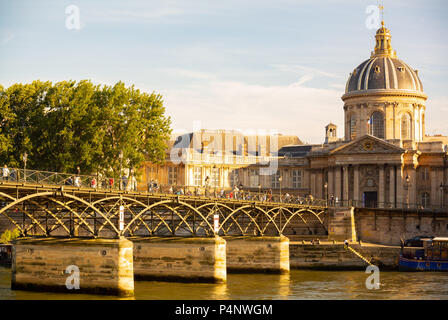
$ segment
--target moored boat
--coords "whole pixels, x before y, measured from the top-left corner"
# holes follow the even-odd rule
[[[448,271],[448,238],[444,237],[437,237],[432,239],[422,239],[423,247],[402,247],[402,248],[399,260],[399,271]]]

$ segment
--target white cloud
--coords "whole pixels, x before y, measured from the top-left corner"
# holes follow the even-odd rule
[[[8,32],[4,34],[3,34],[0,39],[0,43],[2,44],[6,44],[15,38],[17,36],[14,33]]]
[[[179,8],[155,8],[157,9],[149,10],[134,11],[126,10],[113,10],[101,12],[93,12],[93,16],[96,18],[103,18],[108,20],[119,21],[123,21],[148,20],[157,20],[168,17],[177,16],[183,14],[183,10]]]
[[[277,130],[281,133],[297,135],[302,140],[311,143],[322,143],[324,136],[324,126],[330,122],[338,124],[342,122],[343,114],[343,105],[340,99],[342,93],[340,90],[312,88],[303,86],[304,81],[309,80],[309,76],[304,76],[298,82],[284,86],[265,86],[233,81],[221,81],[217,80],[192,84],[181,89],[174,89],[162,90],[168,114],[172,117],[174,131],[191,131],[194,122],[199,120],[204,128],[215,129],[230,129]]]
[[[301,71],[305,71],[309,74],[324,76],[326,77],[338,79],[344,78],[340,75],[335,74],[324,71],[306,66],[300,65],[292,65],[276,64],[272,66],[282,71],[287,71],[296,73]]]

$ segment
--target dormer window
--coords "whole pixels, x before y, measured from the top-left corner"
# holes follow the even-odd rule
[[[352,74],[354,77],[357,73],[357,69],[354,69]]]
[[[375,73],[379,73],[380,71],[380,66],[375,66],[375,70],[374,68]]]
[[[400,66],[396,68],[401,72],[404,72],[404,67]]]

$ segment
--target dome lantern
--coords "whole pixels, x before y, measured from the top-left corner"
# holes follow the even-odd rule
[[[389,57],[396,58],[396,53],[393,49],[391,45],[391,35],[390,30],[385,27],[384,25],[384,21],[381,21],[381,28],[378,29],[375,36],[376,40],[376,43],[375,48],[373,53],[372,51],[372,57]]]

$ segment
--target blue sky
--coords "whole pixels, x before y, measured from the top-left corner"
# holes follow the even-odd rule
[[[366,28],[366,7],[378,4],[377,0],[300,0],[252,1],[238,0],[128,1],[0,0],[0,84],[7,86],[17,82],[27,83],[37,79],[54,81],[88,79],[101,84],[112,84],[120,80],[149,92],[154,91],[163,95],[168,114],[172,117],[174,130],[179,132],[192,129],[196,120],[205,128],[268,130],[275,129],[284,134],[293,134],[310,143],[322,143],[324,134],[324,126],[331,121],[339,126],[339,136],[343,135],[343,106],[341,98],[348,75],[356,66],[369,57],[374,45],[375,29]],[[440,133],[448,136],[448,94],[446,89],[448,76],[447,42],[448,30],[448,3],[444,1],[384,0],[386,26],[391,30],[393,46],[400,58],[419,71],[425,91],[428,95],[426,125],[428,134]],[[66,7],[73,4],[79,8],[80,30],[68,29],[66,25]]]

